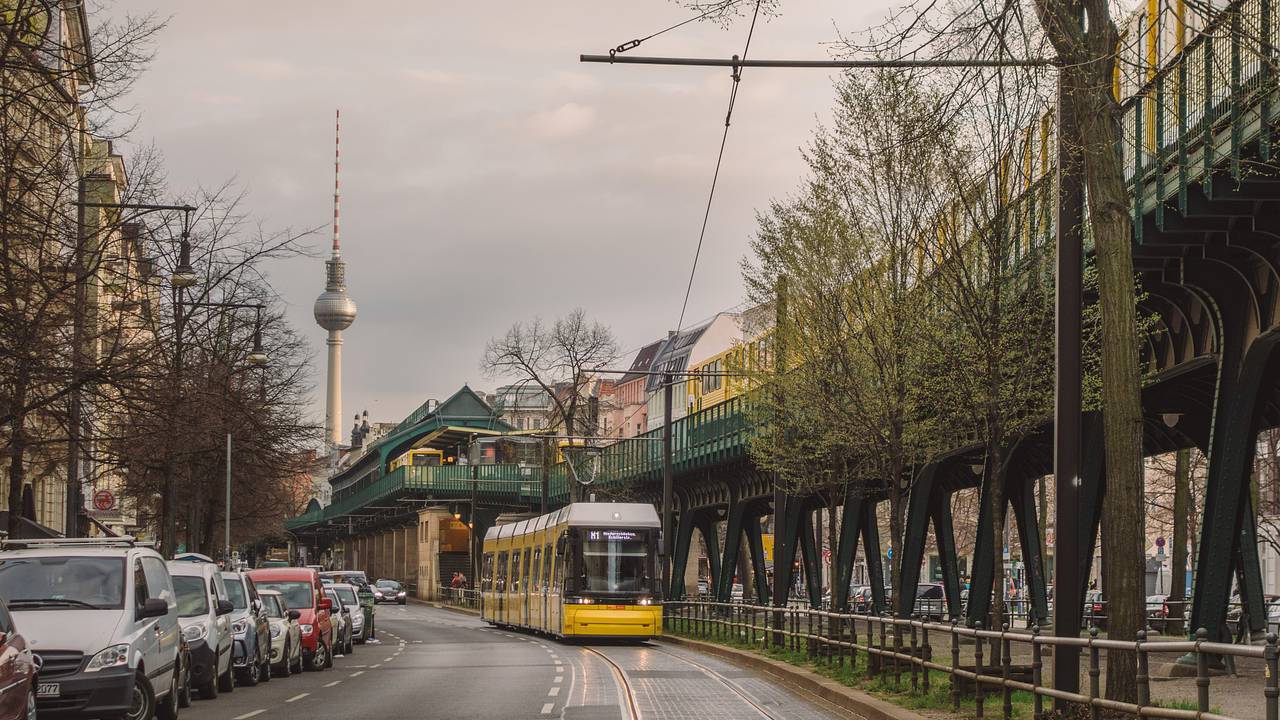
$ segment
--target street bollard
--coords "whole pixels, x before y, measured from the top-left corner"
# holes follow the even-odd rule
[[[1004,720],[1009,720],[1012,716],[1012,690],[1009,684],[1011,677],[1011,645],[1008,636],[1009,626],[1007,622],[1002,625],[1001,634],[1002,668],[1002,694],[1003,704],[1002,708]]]
[[[1207,638],[1207,631],[1204,627],[1197,629],[1196,634],[1197,676],[1196,681],[1198,710],[1203,713],[1209,711],[1209,684],[1208,657],[1199,647]]]
[[[961,701],[961,693],[958,680],[955,675],[955,671],[958,667],[960,662],[960,639],[957,629],[957,621],[953,619],[951,633],[951,684],[952,704],[954,712],[959,712]]]
[[[1140,709],[1150,704],[1149,667],[1148,652],[1145,645],[1147,638],[1146,630],[1139,630],[1137,634],[1137,672],[1136,677],[1138,693],[1137,703]]]
[[[1100,676],[1100,650],[1095,644],[1099,633],[1098,628],[1094,626],[1090,628],[1089,651],[1090,655],[1088,673],[1090,684],[1090,700],[1098,699],[1100,690],[1099,682]],[[1092,720],[1099,720],[1100,714],[1100,707],[1091,701],[1090,706],[1090,713]]]
[[[980,720],[984,717],[984,700],[983,683],[976,677],[974,678],[975,700],[975,716]],[[977,675],[983,675],[983,639],[979,636],[975,636],[974,640],[975,650],[975,671]],[[982,627],[982,623],[978,622],[974,624],[974,630],[981,631]]]
[[[1268,633],[1264,651],[1265,673],[1266,677],[1264,693],[1266,700],[1266,720],[1280,720],[1280,681],[1277,677],[1280,672],[1280,659],[1280,650],[1277,646],[1277,633]]]
[[[1032,657],[1033,685],[1037,690],[1042,687],[1043,677],[1043,663],[1042,648],[1038,640],[1040,633],[1039,625],[1032,625]],[[1044,720],[1043,696],[1036,691],[1033,695],[1034,709],[1033,720]]]

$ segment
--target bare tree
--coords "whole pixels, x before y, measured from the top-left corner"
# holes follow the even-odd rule
[[[482,370],[491,378],[515,378],[517,387],[536,387],[548,396],[555,415],[552,426],[562,425],[566,436],[572,438],[581,431],[594,436],[599,429],[587,426],[583,415],[588,403],[590,389],[599,369],[606,368],[619,358],[619,346],[611,330],[603,324],[588,319],[580,307],[548,326],[539,317],[528,323],[515,322],[502,337],[488,340],[481,363]],[[571,484],[569,490],[571,503],[579,498],[579,488]]]

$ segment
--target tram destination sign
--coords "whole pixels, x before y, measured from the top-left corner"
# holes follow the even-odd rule
[[[629,541],[637,540],[639,537],[639,532],[631,530],[588,530],[588,541],[608,541],[612,542]]]

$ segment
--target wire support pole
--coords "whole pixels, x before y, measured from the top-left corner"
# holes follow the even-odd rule
[[[664,597],[670,598],[671,594],[674,537],[673,526],[673,475],[672,408],[674,379],[669,375],[664,378],[664,419],[662,439],[663,447],[662,531],[662,572]]]
[[[968,59],[875,60],[869,59],[828,60],[761,59],[676,57],[580,54],[580,62],[588,63],[657,65],[698,67],[847,69],[870,68],[1019,68],[1050,67],[1058,65],[1058,61],[1052,58]]]

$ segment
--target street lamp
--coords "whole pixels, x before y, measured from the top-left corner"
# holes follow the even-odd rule
[[[198,277],[195,273],[190,261],[190,250],[189,231],[184,222],[184,228],[180,243],[178,263],[171,275],[170,282],[175,289],[183,289],[192,287],[198,283]]]

